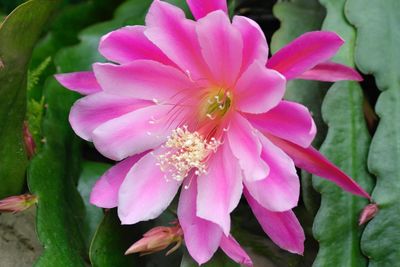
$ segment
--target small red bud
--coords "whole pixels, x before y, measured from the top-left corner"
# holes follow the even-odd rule
[[[375,217],[375,216],[379,210],[378,205],[374,203],[373,203],[366,206],[365,207],[361,213],[359,219],[359,225],[360,225],[364,224],[370,220]]]
[[[166,254],[167,256],[179,248],[182,243],[183,239],[183,231],[178,222],[174,222],[175,226],[170,227],[166,227],[162,226],[156,227],[150,230],[144,234],[142,239],[133,244],[125,253],[125,255],[136,253],[142,253],[139,255],[145,255],[154,253],[165,249],[169,247],[170,245],[175,243],[175,246],[170,249]]]
[[[29,126],[27,121],[24,121],[23,126],[23,134],[25,146],[27,153],[29,159],[31,159],[34,155],[36,151],[36,145],[34,140],[29,130]]]
[[[0,200],[0,212],[12,212],[14,213],[23,211],[27,209],[36,203],[37,203],[37,197],[33,195],[28,194],[24,194],[24,195],[13,196]]]

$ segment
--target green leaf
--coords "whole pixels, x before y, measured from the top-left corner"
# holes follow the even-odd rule
[[[36,68],[40,64],[48,57],[55,54],[60,48],[69,46],[78,43],[78,33],[84,28],[98,22],[110,19],[115,9],[123,0],[115,0],[111,1],[107,0],[97,0],[95,1],[86,1],[82,3],[70,5],[65,5],[59,11],[51,22],[48,33],[42,38],[35,49],[31,64],[32,68]]]
[[[58,10],[49,24],[47,33],[38,43],[35,48],[30,65],[31,71],[39,67],[49,56],[53,57],[59,50],[79,42],[78,36],[78,32],[88,26],[111,18],[115,8],[124,0],[116,0],[112,1],[106,0],[97,0],[95,1],[87,1],[77,4],[65,4]],[[47,77],[54,74],[57,71],[52,61],[50,65],[39,78],[37,84],[28,93],[28,102],[35,101],[40,102],[42,97],[44,84]],[[31,129],[33,125],[29,125]]]
[[[271,43],[271,50],[274,53],[287,44],[304,33],[309,31],[320,30],[325,13],[324,8],[319,4],[318,0],[292,0],[290,1],[279,1],[273,8],[274,15],[281,21],[281,27],[273,36]],[[295,80],[288,82],[285,98],[292,101],[298,102],[309,108],[312,113],[318,129],[316,138],[313,143],[314,147],[319,147],[323,140],[326,134],[326,126],[322,120],[321,111],[322,101],[326,93],[328,86],[324,83],[313,81]],[[308,210],[314,215],[319,206],[319,196],[316,194],[311,185],[311,174],[304,171],[302,173],[302,194],[303,200]]]
[[[373,200],[378,204],[380,209],[377,215],[367,226],[363,235],[361,245],[364,253],[370,260],[369,266],[373,267],[398,266],[400,261],[400,251],[397,247],[400,243],[400,237],[398,229],[400,229],[400,152],[400,109],[400,60],[400,33],[397,28],[400,23],[400,2],[396,0],[388,0],[384,1],[376,0],[368,1],[368,5],[362,0],[348,0],[346,8],[346,14],[351,23],[357,28],[356,64],[365,73],[373,73],[378,87],[382,92],[379,97],[375,108],[380,120],[369,151],[368,166],[371,172],[377,176],[377,183],[372,194]]]
[[[58,1],[38,0],[32,0],[20,6],[7,17],[0,27],[0,82],[1,86],[0,91],[0,181],[1,185],[0,190],[0,198],[10,195],[20,193],[23,188],[25,181],[25,174],[27,163],[27,158],[24,149],[24,144],[22,136],[22,128],[26,110],[27,69],[33,48],[47,20],[58,4]]]
[[[74,135],[68,124],[68,116],[69,108],[77,98],[76,94],[70,92],[59,86],[54,79],[50,79],[46,85],[44,94],[47,101],[48,108],[43,119],[43,134],[46,142],[36,157],[32,161],[28,173],[28,182],[31,192],[38,196],[37,223],[37,230],[39,238],[45,248],[44,253],[39,259],[35,266],[43,267],[54,266],[85,266],[85,245],[83,232],[81,226],[85,217],[83,203],[76,188],[75,182],[79,176],[80,166],[80,142]]]
[[[90,194],[95,183],[111,166],[110,164],[96,162],[84,161],[82,167],[82,171],[79,178],[78,190],[83,199],[85,207],[85,217],[83,225],[84,236],[86,240],[86,245],[89,249],[90,243],[99,225],[103,218],[103,213],[102,209],[90,204]]]
[[[218,250],[214,255],[210,261],[200,266],[207,267],[239,267],[240,265],[235,262],[231,259],[224,253],[220,250]],[[198,263],[194,261],[187,251],[185,251],[182,260],[180,267],[198,267],[199,265]]]
[[[363,113],[363,95],[361,87],[355,82],[337,82],[329,90],[324,100],[322,110],[323,117],[328,126],[328,134],[321,148],[323,154],[360,184],[365,190],[370,191],[373,183],[373,179],[367,170],[367,156],[370,143],[370,139]],[[314,236],[319,242],[320,248],[313,266],[335,267],[340,266],[367,266],[367,259],[361,254],[360,239],[363,228],[358,226],[358,217],[364,206],[368,204],[368,200],[348,193],[332,183],[316,176],[313,181],[315,187],[321,194],[321,206],[315,219],[313,228]],[[334,60],[334,61],[354,67],[355,30],[347,21],[344,15],[345,0],[319,0],[327,8],[327,15],[322,29],[337,32],[346,42]]]
[[[122,227],[115,208],[106,212],[103,219],[96,232],[90,248],[90,258],[93,267],[110,267],[143,266],[136,264],[138,256],[134,255],[125,256],[124,253],[134,241],[140,237],[137,232],[136,228],[128,226],[123,226]]]
[[[46,142],[32,162],[29,171],[29,186],[32,193],[38,196],[37,229],[40,240],[45,248],[44,254],[39,259],[36,265],[40,267],[63,266],[85,266],[89,260],[86,244],[91,229],[84,226],[85,218],[85,207],[81,197],[76,187],[80,172],[80,139],[75,136],[69,125],[68,117],[71,106],[79,98],[78,94],[67,90],[57,83],[53,78],[49,78],[44,90],[44,96],[48,106],[43,121],[42,132]],[[62,72],[69,72],[89,69],[93,62],[92,58],[98,58],[97,47],[96,43],[105,30],[111,30],[115,25],[100,28],[104,31],[97,34],[94,39],[87,43],[59,51],[55,57],[55,66]],[[123,22],[118,22],[121,27]]]

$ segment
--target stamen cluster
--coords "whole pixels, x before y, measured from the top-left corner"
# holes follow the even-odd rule
[[[195,174],[198,175],[206,173],[206,159],[211,151],[215,151],[219,145],[219,141],[212,137],[209,141],[205,140],[198,132],[190,132],[186,126],[174,130],[165,143],[164,147],[169,149],[166,153],[157,156],[159,165],[162,171],[168,173],[173,180],[182,181],[189,173],[193,169],[195,169]]]

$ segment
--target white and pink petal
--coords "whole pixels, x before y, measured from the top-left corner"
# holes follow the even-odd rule
[[[252,261],[246,252],[235,239],[231,235],[227,236],[223,235],[221,241],[220,247],[225,253],[228,256],[236,262],[240,264],[248,267],[252,267],[253,266],[253,262]]]
[[[238,159],[240,167],[243,171],[245,180],[253,181],[263,179],[269,174],[269,167],[261,157],[262,145],[257,134],[255,129],[251,125],[243,116],[238,113],[233,114],[233,115],[228,128],[227,137],[233,155]]]
[[[300,184],[294,163],[290,157],[266,138],[260,135],[260,139],[263,145],[261,157],[268,165],[270,169],[268,176],[261,180],[255,181],[244,180],[245,186],[253,198],[256,199],[259,204],[271,211],[280,212],[289,210],[297,206],[300,192]]]
[[[59,74],[55,75],[55,77],[60,84],[68,89],[79,93],[85,95],[87,95],[99,92],[102,90],[93,72],[89,71],[84,72],[78,72]]]
[[[313,68],[305,72],[298,77],[298,79],[311,80],[316,80],[320,81],[333,82],[347,80],[362,81],[363,79],[361,75],[354,69],[350,67],[338,63],[332,62],[324,62],[317,65]]]
[[[170,204],[177,193],[181,183],[175,180],[167,180],[164,173],[157,164],[157,159],[152,153],[148,153],[138,161],[128,173],[120,187],[118,198],[118,214],[122,224],[134,224],[141,221],[145,221],[153,219],[159,216]]]
[[[145,36],[144,32],[146,28],[145,26],[140,26],[137,25],[133,26],[127,26],[111,32],[102,37],[99,46],[99,52],[106,58],[111,61],[122,64],[130,63],[135,60],[143,59],[156,61],[163,64],[174,66],[175,64],[155,45]]]
[[[80,99],[72,106],[69,118],[70,124],[77,135],[88,141],[92,141],[92,134],[95,129],[108,121],[119,117],[123,115],[141,108],[151,105],[152,103],[148,101],[140,100],[118,96],[106,93],[102,91],[102,92],[92,94]]]
[[[277,106],[265,113],[261,114],[246,114],[246,117],[255,128],[262,132],[267,132],[279,137],[297,144],[303,147],[309,147],[311,144],[316,134],[316,126],[309,110],[303,105],[293,102],[282,100]]]
[[[268,57],[269,50],[268,46],[267,41],[263,32],[259,25],[254,21],[246,17],[242,16],[234,16],[232,24],[241,33],[243,41],[243,53],[242,60],[241,73],[245,71],[254,61],[257,61],[264,65],[266,64]]]
[[[196,0],[187,0],[187,3],[194,17],[198,20],[212,12],[217,10],[221,10],[226,13],[226,16],[228,16],[228,10],[227,1],[225,0],[200,0],[202,1]]]
[[[275,243],[280,247],[290,252],[295,253],[302,255],[304,251],[304,245],[305,235],[303,230],[298,220],[295,215],[291,210],[283,212],[274,212],[270,211],[262,206],[244,189],[244,194],[254,214],[265,232],[271,239]]]
[[[332,58],[343,44],[344,40],[334,32],[320,31],[313,32],[309,32],[302,35],[278,51],[268,60],[267,67],[278,71],[285,76],[288,80],[293,79],[316,66],[316,65],[324,62]]]
[[[267,136],[274,144],[278,146],[287,154],[293,159],[295,165],[311,173],[331,181],[335,183],[343,189],[353,194],[361,196],[370,199],[370,195],[362,188],[352,179],[346,174],[327,159],[319,152],[311,146],[307,148],[302,147],[288,141],[272,136]]]
[[[233,86],[237,79],[241,69],[243,46],[243,42],[241,34],[231,23],[228,16],[221,11],[214,11],[198,21],[196,26],[196,30],[201,49],[201,53],[211,72],[214,85],[229,88]]]
[[[113,166],[107,172],[103,174],[93,187],[90,197],[90,203],[99,207],[104,208],[113,208],[118,206],[118,194],[120,187],[126,176],[131,169],[146,153],[142,153],[131,157],[129,157]]]
[[[152,42],[185,73],[192,79],[196,81],[208,78],[209,72],[208,68],[201,54],[201,50],[196,33],[196,24],[194,21],[186,19],[183,11],[177,7],[163,1],[155,0],[152,4],[146,17],[146,27],[145,34],[149,39]]]
[[[158,105],[152,105],[126,114],[103,124],[95,129],[92,134],[94,145],[100,153],[109,158],[115,160],[121,160],[129,156],[137,154],[157,147],[165,142],[172,129],[176,128],[177,124],[180,120],[178,116],[172,123],[167,123],[168,117],[168,113],[171,107]],[[179,116],[183,116],[182,112]]]
[[[210,260],[219,247],[223,233],[222,229],[216,224],[198,217],[196,215],[197,180],[193,178],[193,181],[185,181],[184,185],[182,188],[177,212],[179,221],[184,233],[185,243],[189,253],[196,261],[200,265]]]
[[[239,203],[242,193],[242,179],[241,170],[237,163],[237,159],[233,156],[229,146],[229,144],[223,144],[214,155],[210,158],[207,173],[198,177],[197,180],[198,189],[197,198],[197,216],[219,225],[223,230],[225,235],[229,235],[230,229],[230,214]]]
[[[93,67],[95,74],[104,91],[112,94],[141,99],[160,101],[169,99],[180,92],[193,89],[193,84],[186,75],[176,68],[159,63],[155,61],[147,60],[136,60],[130,63],[122,65],[116,65],[108,63],[96,63]]]
[[[236,104],[236,108],[242,112],[253,113],[257,114],[266,112],[279,104],[284,95],[286,87],[286,81],[285,77],[275,70],[269,69],[256,60],[242,75],[237,82],[235,86],[234,92]]]

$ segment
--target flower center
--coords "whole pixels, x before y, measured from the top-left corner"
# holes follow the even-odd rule
[[[206,160],[212,151],[216,151],[216,150],[220,143],[215,138],[211,138],[210,141],[205,140],[198,132],[190,132],[186,126],[174,130],[167,140],[164,146],[167,150],[165,153],[157,156],[159,166],[162,171],[168,174],[173,180],[181,181],[188,176],[189,172],[194,169],[194,175],[198,175],[206,173]]]
[[[200,112],[201,116],[205,116],[209,118],[210,119],[220,118],[224,116],[228,111],[232,105],[232,97],[230,91],[221,89],[217,91],[213,91],[208,94],[206,99],[207,99],[200,107]]]

